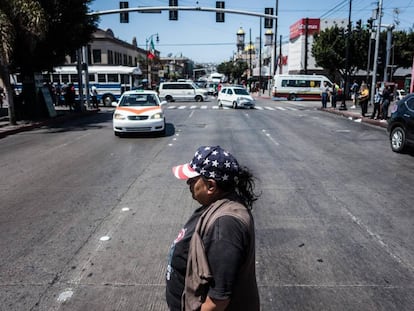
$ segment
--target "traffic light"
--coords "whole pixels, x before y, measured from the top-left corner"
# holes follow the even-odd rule
[[[178,10],[169,10],[169,20],[178,20]],[[177,7],[178,5],[178,0],[169,0],[169,6]]]
[[[121,12],[120,15],[120,23],[129,23],[129,13],[127,12]],[[119,8],[122,9],[130,7],[127,1],[123,1],[119,2]]]
[[[371,18],[370,17],[367,21],[367,27],[370,31],[373,27],[373,19]]]
[[[224,12],[216,12],[216,22],[225,22],[225,17]],[[224,9],[225,7],[225,2],[223,1],[216,1],[216,8]]]
[[[356,22],[356,26],[355,29],[357,33],[360,33],[362,29],[362,20],[360,19]]]
[[[273,28],[273,19],[267,18],[265,18],[264,24],[264,28]],[[272,12],[274,12],[273,8],[265,8],[265,14],[269,15],[273,15],[274,13]]]

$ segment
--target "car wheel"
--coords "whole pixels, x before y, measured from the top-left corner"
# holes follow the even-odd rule
[[[195,101],[198,102],[202,102],[203,100],[203,98],[202,97],[198,95],[198,96],[195,97]]]
[[[236,101],[234,101],[232,105],[232,108],[237,109],[238,105]]]
[[[405,149],[406,145],[406,136],[404,128],[398,126],[391,131],[390,138],[391,147],[392,151],[400,153]]]
[[[173,102],[173,100],[172,96],[168,95],[165,97],[165,100],[168,102]]]
[[[102,99],[103,105],[105,107],[109,106],[109,107],[111,106],[113,101],[115,101],[114,97],[110,95],[104,95]]]
[[[296,100],[296,95],[295,94],[291,94],[288,96],[288,100],[293,100],[291,101]]]

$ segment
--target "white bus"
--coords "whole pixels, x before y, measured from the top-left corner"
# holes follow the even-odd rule
[[[316,100],[321,100],[321,90],[320,88],[323,84],[323,82],[327,82],[328,86],[332,88],[332,82],[326,77],[322,75],[275,75],[273,81],[272,92],[272,96],[278,98],[286,98],[289,100],[303,99]]]
[[[111,103],[119,99],[123,92],[139,87],[138,76],[142,74],[139,67],[94,65],[88,66],[89,87],[95,86],[97,88],[98,96],[98,101],[102,101],[104,106],[111,106]],[[62,86],[72,82],[77,90],[78,76],[76,66],[62,66],[54,68],[54,72],[51,73],[49,79],[53,83],[60,83]]]
[[[138,77],[142,74],[140,68],[138,67],[105,65],[90,65],[88,68],[89,87],[95,86],[97,88],[98,96],[98,101],[101,101],[104,106],[111,106],[112,102],[118,100],[124,91],[135,89],[140,87]],[[55,67],[53,72],[48,73],[46,72],[42,73],[44,83],[45,82],[51,82],[55,86],[59,85],[63,88],[70,83],[73,83],[78,95],[78,74],[76,66],[65,66]],[[11,78],[15,85],[17,91],[21,91],[21,80],[18,74]]]

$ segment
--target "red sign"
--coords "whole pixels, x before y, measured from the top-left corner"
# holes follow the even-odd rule
[[[292,25],[290,27],[290,40],[296,39],[298,37],[306,34],[306,24],[307,26],[307,31],[308,35],[312,35],[316,33],[319,33],[320,29],[320,19],[308,18],[309,19],[303,18],[298,21]]]

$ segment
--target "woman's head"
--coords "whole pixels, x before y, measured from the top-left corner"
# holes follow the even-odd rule
[[[202,204],[209,204],[229,193],[236,193],[240,199],[248,208],[252,208],[252,203],[258,198],[254,193],[254,178],[247,168],[239,166],[238,162],[233,155],[219,146],[200,146],[197,150],[191,162],[186,164],[180,165],[173,168],[173,173],[177,178],[187,180],[194,198]]]

